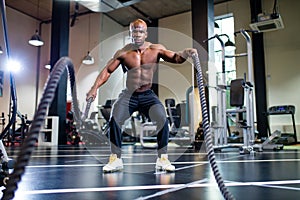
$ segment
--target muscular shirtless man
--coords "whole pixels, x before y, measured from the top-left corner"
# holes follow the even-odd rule
[[[156,163],[156,169],[167,171],[175,171],[175,167],[169,162],[167,154],[167,148],[169,136],[169,129],[166,115],[164,107],[158,98],[151,89],[152,83],[153,75],[157,68],[159,59],[161,58],[165,61],[173,63],[182,63],[190,56],[194,53],[197,53],[196,49],[188,48],[180,52],[175,52],[168,50],[161,44],[155,44],[145,41],[147,37],[147,25],[142,19],[138,19],[130,24],[130,29],[132,37],[132,43],[126,45],[121,49],[117,51],[113,57],[107,64],[97,77],[92,87],[88,93],[86,99],[92,98],[94,100],[97,94],[97,89],[105,83],[113,72],[121,65],[127,70],[126,89],[123,90],[116,101],[113,106],[109,123],[110,129],[110,136],[111,154],[108,164],[103,167],[103,172],[109,172],[118,171],[123,169],[123,162],[121,156],[121,148],[122,144],[121,137],[121,127],[126,119],[130,117],[133,112],[138,111],[142,113],[157,125],[157,131],[158,157]]]

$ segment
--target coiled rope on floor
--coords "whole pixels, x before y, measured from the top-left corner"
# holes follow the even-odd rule
[[[226,200],[232,200],[234,199],[233,195],[229,192],[219,171],[216,161],[213,145],[212,138],[210,130],[208,115],[206,100],[204,88],[203,76],[202,74],[201,65],[198,56],[199,55],[193,54],[192,57],[194,65],[196,69],[196,76],[199,93],[202,112],[202,116],[203,122],[202,120],[204,135],[204,141],[206,145],[206,149],[208,157],[209,162],[214,175],[216,181],[221,192],[223,196]]]

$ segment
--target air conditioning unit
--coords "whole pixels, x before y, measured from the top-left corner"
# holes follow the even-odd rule
[[[258,22],[252,23],[249,25],[252,30],[255,30],[259,32],[265,32],[272,31],[285,28],[281,17],[280,14],[272,14],[270,15],[259,15],[258,18]]]

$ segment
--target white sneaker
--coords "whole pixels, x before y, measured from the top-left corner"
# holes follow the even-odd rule
[[[106,164],[103,168],[103,172],[112,172],[119,171],[123,170],[123,162],[121,158],[117,158],[117,155],[115,154],[111,154],[109,160],[108,164]]]
[[[168,156],[167,154],[163,154],[162,153],[161,158],[157,158],[156,165],[156,169],[159,170],[171,172],[174,172],[175,170],[175,166],[171,164],[172,163],[168,160]]]

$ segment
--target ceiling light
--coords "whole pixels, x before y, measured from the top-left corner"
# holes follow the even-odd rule
[[[51,65],[50,64],[46,64],[44,67],[49,70],[51,69]]]
[[[0,47],[0,54],[3,54],[3,50],[1,46]]]
[[[83,64],[90,65],[94,64],[94,59],[90,54],[90,52],[88,52],[88,53],[84,58],[82,61]]]
[[[6,69],[7,67],[8,71],[12,72],[16,72],[20,71],[21,67],[21,65],[18,61],[10,59],[9,59],[6,64]]]
[[[36,47],[44,45],[44,43],[41,39],[39,35],[37,30],[36,29],[36,33],[32,36],[30,40],[28,41],[30,45],[34,46],[38,46]]]
[[[82,61],[83,64],[90,65],[94,64],[94,58],[91,56],[89,50],[87,54]],[[88,51],[90,48],[90,32],[91,18],[90,20],[91,16],[89,13],[88,24]]]
[[[225,42],[225,46],[227,50],[235,50],[236,48],[234,43],[228,38],[227,42]]]
[[[220,28],[218,24],[219,23],[214,22],[214,28]]]

